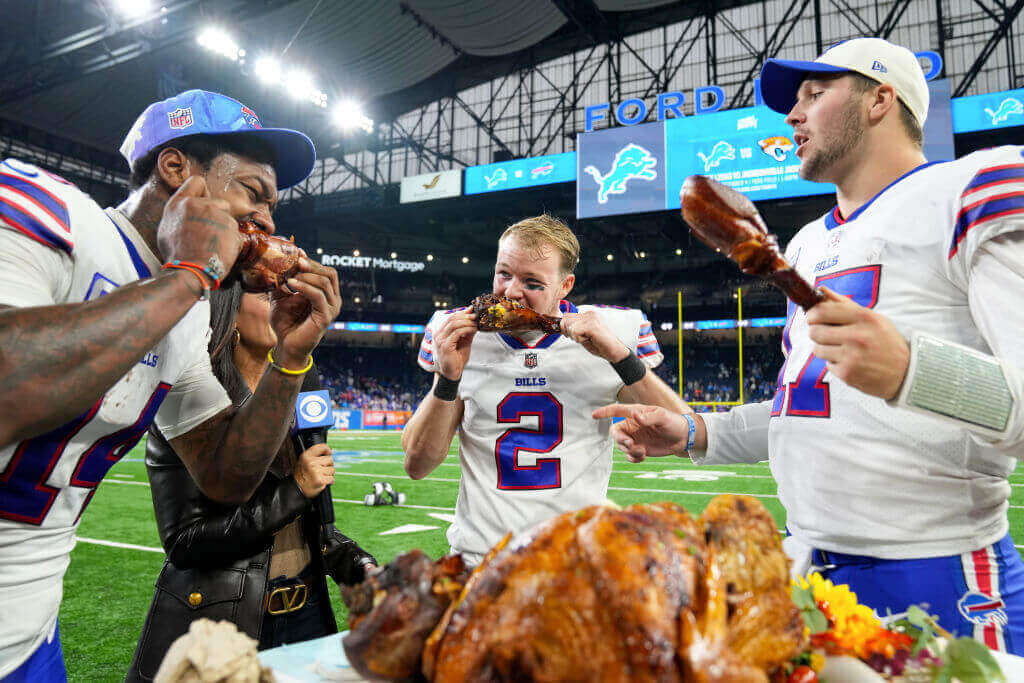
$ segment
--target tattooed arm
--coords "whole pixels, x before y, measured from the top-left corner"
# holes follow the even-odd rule
[[[269,368],[263,376],[251,399],[238,408],[228,408],[184,434],[169,441],[189,471],[193,479],[208,498],[223,504],[241,504],[248,500],[261,482],[287,434],[291,416],[303,376],[290,376]]]
[[[288,375],[271,367],[266,370],[251,399],[235,411],[225,411],[170,441],[205,495],[219,502],[235,504],[247,501],[260,483],[286,435],[296,398],[303,379],[303,375]],[[272,353],[278,366],[297,371],[306,366],[309,356],[340,309],[340,295],[336,271],[301,257],[299,274],[287,283],[291,293],[279,288],[272,296],[271,322],[279,342]]]
[[[198,283],[190,273],[171,271],[152,279],[122,287],[98,299],[83,303],[22,308],[8,307],[0,310],[0,384],[4,389],[0,394],[0,447],[49,431],[82,414],[164,337],[201,295]]]

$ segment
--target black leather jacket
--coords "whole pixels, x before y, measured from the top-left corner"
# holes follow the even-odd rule
[[[152,681],[170,644],[187,631],[191,622],[202,617],[229,620],[258,642],[265,613],[265,597],[274,534],[301,515],[303,534],[310,548],[313,572],[322,595],[326,596],[325,574],[338,583],[352,584],[363,580],[366,561],[375,562],[374,558],[332,526],[330,534],[324,534],[316,509],[302,493],[293,477],[279,478],[269,472],[249,501],[239,506],[223,506],[205,498],[172,448],[155,430],[149,431],[146,460],[158,528],[167,557],[156,583],[156,591],[127,676],[128,681]],[[326,633],[338,631],[327,599],[322,610]]]

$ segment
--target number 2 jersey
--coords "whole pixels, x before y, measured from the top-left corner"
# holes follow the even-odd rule
[[[169,438],[181,435],[228,406],[230,402],[211,371],[206,347],[209,336],[209,304],[204,301],[194,305],[178,324],[82,415],[47,433],[0,448],[0,606],[0,679],[21,664],[53,630],[62,594],[62,579],[69,561],[80,516],[109,468],[135,445],[154,420]],[[33,166],[9,158],[0,165],[0,305],[14,307],[48,306],[93,301],[122,286],[160,272],[161,261],[152,253],[127,218],[113,210],[105,211],[72,185]]]
[[[614,402],[624,384],[608,362],[587,352],[581,345],[559,334],[547,334],[530,343],[509,333],[476,333],[458,391],[465,408],[459,432],[460,483],[454,521],[447,534],[451,546],[474,564],[509,531],[517,533],[562,512],[605,502],[612,465],[611,419],[595,420],[590,415],[595,408]],[[562,313],[595,311],[606,326],[650,368],[658,366],[663,357],[648,321],[640,310],[614,307],[580,306],[561,301]],[[424,369],[435,373],[433,336],[453,311],[436,312],[428,323],[417,360]]]
[[[864,394],[831,375],[812,349],[805,313],[790,302],[783,338],[784,361],[774,401],[741,407],[722,415],[708,415],[709,445],[703,463],[770,461],[791,534],[803,545],[828,551],[895,559],[943,556],[969,552],[996,542],[1007,534],[1008,477],[1021,453],[989,443],[950,423],[888,405],[885,400]],[[1011,366],[1022,367],[1022,347],[1011,339],[1021,333],[1022,316],[1016,313],[1022,292],[1020,231],[1024,228],[1024,158],[1020,147],[1004,147],[975,153],[956,161],[925,164],[898,179],[843,221],[836,209],[804,227],[787,247],[786,258],[807,281],[827,287],[889,318],[905,337],[915,330],[999,356]],[[1010,267],[986,255],[997,248],[999,256],[1017,259]],[[1004,291],[992,283],[1004,282],[1018,291]]]

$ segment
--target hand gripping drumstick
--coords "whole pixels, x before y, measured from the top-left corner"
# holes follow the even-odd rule
[[[788,264],[779,249],[776,236],[770,233],[752,201],[739,192],[706,176],[690,175],[680,190],[681,214],[695,235],[704,243],[736,262],[744,273],[757,276],[769,281],[795,303],[806,310],[826,299]]]

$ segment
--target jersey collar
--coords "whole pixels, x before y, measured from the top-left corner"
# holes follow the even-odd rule
[[[532,345],[513,335],[505,333],[499,333],[499,335],[506,344],[514,350],[529,349],[547,349],[560,339],[562,335],[555,333],[550,333],[543,336]],[[562,313],[578,313],[577,307],[568,300],[560,300],[559,305],[559,311]]]
[[[129,219],[116,209],[110,208],[104,211],[118,232],[122,240],[135,268],[141,279],[151,277],[152,273],[160,270],[161,262],[149,248]]]
[[[867,202],[854,211],[849,217],[844,219],[840,214],[838,204],[825,216],[825,226],[829,230],[853,221],[860,215],[877,199],[885,192],[904,179],[917,172],[935,164],[944,162],[938,161],[924,163],[910,170],[893,181],[874,196]]]

